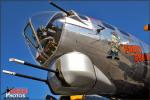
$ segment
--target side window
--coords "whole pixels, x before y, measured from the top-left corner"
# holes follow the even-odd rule
[[[79,15],[80,18],[84,20],[87,20],[88,22],[88,20],[85,16],[81,15]]]
[[[129,36],[129,34],[128,33],[123,31],[119,29],[120,32],[126,36],[130,37]]]
[[[106,23],[102,22],[102,23],[104,26],[105,27],[114,31],[115,31],[115,28],[112,26]]]

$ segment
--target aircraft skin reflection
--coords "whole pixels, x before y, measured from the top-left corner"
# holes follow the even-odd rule
[[[149,93],[150,67],[150,47],[132,35],[127,32],[125,32],[118,28],[102,21],[98,20],[85,16],[80,15],[74,11],[66,11],[55,4],[51,2],[52,5],[61,10],[60,12],[45,12],[34,16],[30,18],[27,24],[24,29],[24,36],[26,40],[27,44],[31,51],[32,55],[35,60],[40,66],[34,65],[27,62],[22,61],[14,59],[13,61],[19,63],[30,66],[40,69],[48,71],[48,75],[47,80],[37,79],[39,78],[30,77],[30,79],[38,80],[46,83],[54,94],[65,95],[82,95],[84,94],[89,95],[93,95],[95,94],[112,98],[112,97],[119,98],[144,98],[148,98]],[[22,75],[18,74],[10,74],[13,72],[8,72],[8,74],[29,78],[29,76]],[[39,18],[43,15],[43,19]]]

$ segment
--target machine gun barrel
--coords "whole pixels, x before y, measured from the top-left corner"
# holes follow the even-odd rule
[[[7,74],[20,77],[26,78],[34,80],[43,82],[47,83],[47,80],[35,77],[22,74],[10,71],[5,70],[1,71],[6,74]]]
[[[50,4],[53,6],[66,13],[68,17],[70,15],[69,12],[68,12],[62,8],[51,1],[50,0]]]
[[[43,70],[55,73],[57,73],[57,71],[47,68],[37,65],[33,64],[30,63],[25,61],[13,58],[10,58],[9,60],[10,62],[14,62],[25,65],[31,67]]]

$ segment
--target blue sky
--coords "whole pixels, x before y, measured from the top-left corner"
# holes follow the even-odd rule
[[[15,0],[17,1],[1,1],[1,69],[5,69],[25,74],[35,76],[42,78],[46,78],[47,76],[47,72],[36,69],[8,62],[9,57],[13,57],[21,59],[35,63],[30,54],[29,53],[27,46],[25,44],[24,39],[22,34],[23,30],[24,27],[27,22],[28,18],[36,13],[43,11],[47,11],[52,10],[57,11],[57,9],[56,9],[50,5],[49,5],[48,1],[44,0],[45,1],[21,1]],[[148,0],[134,1],[135,0],[129,1],[117,1],[119,0],[113,1],[100,1],[96,0],[92,1],[93,0],[82,1],[84,0],[78,1],[80,0],[74,1],[76,0],[70,1],[68,0],[64,1],[60,1],[56,0],[55,3],[68,10],[72,9],[81,14],[89,16],[93,18],[104,20],[104,21],[120,28],[134,35],[148,44],[150,44],[149,40],[150,38],[150,33],[146,32],[143,31],[143,26],[148,23],[150,23],[150,19],[149,12],[150,6]],[[27,79],[24,79],[7,75],[1,74],[1,89],[2,93],[6,88],[7,87],[28,88],[29,92],[28,97],[33,100],[34,99],[43,99],[46,94],[50,94],[50,91],[47,86],[43,83]]]

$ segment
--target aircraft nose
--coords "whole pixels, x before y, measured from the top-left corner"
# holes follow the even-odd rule
[[[30,19],[24,30],[24,34],[27,44],[30,49],[28,49],[32,52],[30,53],[34,56],[33,57],[39,64],[44,65],[50,58],[55,52],[58,46],[61,35],[64,22],[64,14],[60,12],[61,13],[53,13],[49,15],[49,13],[46,13],[47,16],[48,14],[48,17],[43,17],[43,14],[41,15],[42,14],[33,17]],[[54,14],[53,17],[50,15]],[[45,12],[44,14],[45,16]],[[41,17],[42,15],[42,19]]]

